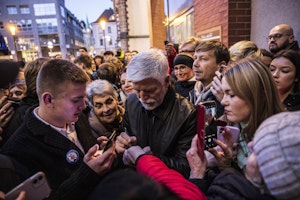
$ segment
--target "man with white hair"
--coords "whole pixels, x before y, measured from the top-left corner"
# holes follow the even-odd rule
[[[163,52],[157,49],[150,49],[149,51],[141,52],[133,57],[128,66],[127,72],[128,80],[132,81],[134,90],[136,94],[130,94],[126,102],[123,123],[128,133],[121,133],[116,142],[116,149],[118,153],[123,153],[123,160],[125,164],[130,165],[134,162],[127,155],[126,149],[131,146],[138,145],[159,158],[168,166],[178,171],[182,174],[187,177],[189,173],[189,168],[185,153],[189,148],[193,137],[196,133],[196,108],[185,98],[176,93],[170,84],[168,70],[168,62]]]

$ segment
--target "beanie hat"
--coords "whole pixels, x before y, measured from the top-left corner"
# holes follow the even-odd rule
[[[185,53],[179,53],[179,55],[178,53],[174,59],[173,66],[174,67],[176,65],[181,64],[185,65],[191,68],[193,67],[193,63],[194,61],[193,57],[189,54]]]
[[[300,150],[300,111],[295,112],[285,112],[277,114],[269,118],[262,123],[257,130],[254,137],[254,150],[260,171],[263,177],[265,184],[272,196],[278,199],[300,199],[300,158],[299,154]]]

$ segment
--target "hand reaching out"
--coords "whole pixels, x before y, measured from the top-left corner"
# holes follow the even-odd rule
[[[131,146],[130,148],[126,149],[123,155],[123,163],[126,165],[130,166],[134,166],[136,162],[136,159],[140,156],[144,154],[152,154],[151,150],[149,146],[144,147],[143,149],[139,146]]]
[[[199,157],[197,144],[198,140],[198,136],[196,135],[195,135],[192,141],[190,149],[186,152],[186,156],[191,170],[190,174],[190,178],[195,178],[202,179],[204,176],[207,166],[207,161],[205,155],[203,159],[203,160]]]

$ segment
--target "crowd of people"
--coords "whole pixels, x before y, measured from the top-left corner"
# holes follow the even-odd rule
[[[141,52],[134,51],[125,53],[122,61],[111,50],[91,58],[85,47],[78,49],[80,55],[71,59],[64,59],[60,56],[53,58],[39,58],[31,62],[0,61],[0,199],[5,199],[5,194],[32,175],[41,171],[45,174],[51,190],[50,195],[40,199],[150,199],[231,199],[300,199],[300,158],[298,154],[300,147],[300,51],[291,26],[284,24],[279,24],[271,29],[267,38],[269,50],[262,49],[252,41],[240,41],[229,47],[219,41],[202,41],[196,37],[187,38],[177,47],[173,43],[165,41],[165,49],[152,48]],[[199,115],[199,105],[206,106],[214,106],[213,113],[210,107],[204,107],[211,118],[208,122],[206,116]],[[239,134],[235,142],[230,128],[225,125],[238,128]],[[199,133],[198,125],[202,121],[206,121],[203,138]],[[208,141],[209,135],[217,135],[217,130],[221,130],[222,139],[215,137]],[[26,191],[21,191],[17,200],[26,199]],[[215,145],[204,148],[205,142],[210,142]]]

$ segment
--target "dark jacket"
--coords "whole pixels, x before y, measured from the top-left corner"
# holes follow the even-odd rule
[[[185,98],[176,93],[172,87],[169,87],[166,95],[161,105],[152,111],[145,110],[136,95],[134,94],[129,95],[125,107],[125,113],[123,121],[124,126],[126,127],[129,134],[137,137],[137,144],[142,147],[149,146],[155,156],[159,157],[167,166],[176,170],[183,174],[184,176],[188,177],[189,173],[189,166],[186,157],[186,152],[190,147],[192,139],[196,133],[196,108]]]
[[[243,199],[248,200],[274,200],[276,199],[268,194],[263,194],[255,187],[239,172],[231,168],[232,169],[227,169],[222,172],[218,175],[217,175],[213,181],[209,186],[204,184],[207,183],[202,179],[191,179],[191,181],[199,187],[202,191],[206,192],[206,196],[207,196],[209,200],[239,200]],[[207,193],[206,190],[207,186],[208,188]]]
[[[52,191],[49,199],[84,199],[87,195],[98,182],[101,178],[96,173],[83,162],[84,153],[73,143],[61,134],[35,117],[31,108],[29,112],[26,113],[25,119],[23,124],[3,146],[2,153],[11,156],[19,162],[26,166],[30,173],[33,174],[38,171],[42,171],[45,173]],[[78,138],[86,153],[96,142],[95,138],[92,136],[86,116],[81,115],[75,125]],[[70,150],[78,152],[78,160],[72,163],[67,157],[70,156]]]
[[[299,44],[298,46],[298,41],[295,40],[287,49],[291,49],[296,51],[300,51]]]
[[[224,171],[215,178],[213,182],[210,186],[207,193],[207,196],[209,200],[239,200],[243,199],[252,200],[271,200],[276,199],[269,195],[265,194],[264,195],[247,180],[243,175],[236,171],[232,169],[229,169]]]
[[[289,94],[285,99],[283,102],[284,105],[288,111],[296,111],[300,110],[300,91],[296,92],[298,93]]]
[[[3,143],[5,143],[12,134],[22,125],[25,114],[27,109],[35,105],[38,105],[39,101],[37,96],[35,97],[25,97],[21,100],[20,104],[15,110],[15,112],[13,116],[10,121],[9,125],[5,128],[2,134],[3,136]]]
[[[178,81],[177,83],[176,81],[176,85],[175,88],[176,92],[183,96],[184,97],[188,98],[189,97],[189,93],[192,89],[193,91],[194,86],[196,82],[197,81]]]

